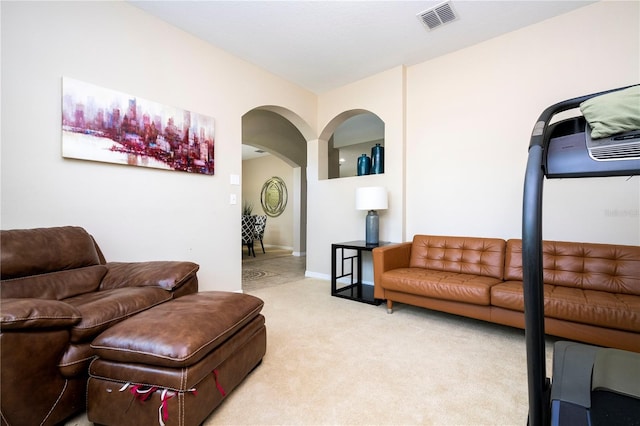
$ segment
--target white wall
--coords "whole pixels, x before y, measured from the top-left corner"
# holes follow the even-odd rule
[[[239,290],[241,286],[241,250],[240,229],[241,203],[230,205],[230,193],[241,199],[241,185],[230,185],[230,174],[241,175],[241,116],[260,105],[277,105],[294,111],[314,128],[316,119],[316,99],[315,95],[236,58],[123,2],[2,2],[2,94],[1,224],[3,229],[69,225],[83,226],[96,238],[108,260],[121,261],[180,259],[195,261],[201,265],[199,276],[202,290]],[[208,176],[66,159],[61,157],[61,80],[64,75],[146,99],[215,117],[215,176]]]
[[[350,109],[362,108],[378,114],[385,123],[385,145],[388,163],[384,175],[324,180],[326,143],[323,139],[309,143],[309,226],[307,274],[311,276],[328,276],[330,272],[330,243],[364,238],[364,214],[353,209],[353,196],[356,186],[383,185],[390,189],[390,209],[380,214],[381,240],[405,241],[420,233],[516,238],[521,236],[523,182],[530,134],[539,114],[548,106],[569,98],[636,83],[640,76],[640,3],[604,1],[412,67],[394,69],[318,96],[319,128],[323,133],[335,116]],[[543,238],[549,239],[640,245],[640,177],[545,181]]]
[[[230,174],[241,175],[241,118],[248,110],[274,104],[306,120],[308,205],[307,274],[328,277],[330,270],[330,243],[364,238],[364,213],[354,209],[354,193],[357,186],[384,185],[390,190],[390,208],[380,214],[381,240],[402,241],[417,233],[509,237],[520,237],[522,187],[529,137],[535,120],[545,107],[567,98],[638,82],[640,71],[640,3],[604,1],[410,68],[399,67],[317,96],[231,56],[122,2],[1,2],[2,20],[2,183],[2,229],[73,224],[83,226],[95,236],[109,260],[188,259],[200,263],[202,289],[238,290],[241,286],[240,205],[229,205],[229,195],[234,192],[241,201],[241,186],[230,185]],[[162,103],[213,116],[216,120],[216,176],[207,176],[63,159],[61,155],[61,76],[67,76]],[[545,183],[544,237],[554,239],[640,244],[640,185],[638,177],[609,179],[555,180]],[[326,136],[336,116],[351,109],[369,109],[385,122],[386,174],[328,180],[321,177],[326,171]],[[308,136],[310,128],[316,131],[318,140]]]
[[[261,202],[261,196],[262,188],[266,180],[274,176],[280,177],[284,181],[287,188],[288,200],[284,212],[278,217],[267,217],[267,224],[263,241],[264,245],[292,250],[294,245],[294,209],[296,194],[294,187],[293,167],[273,155],[243,161],[242,166],[243,171],[242,178],[242,200],[253,203],[253,215],[265,215]],[[262,250],[258,241],[254,246],[257,252]]]
[[[311,276],[329,277],[331,265],[330,249],[332,243],[365,239],[365,219],[367,212],[355,210],[355,189],[362,186],[385,186],[389,192],[389,210],[378,211],[380,218],[380,239],[384,241],[402,241],[403,225],[404,128],[404,67],[397,67],[390,70],[319,96],[318,105],[321,140],[310,142],[308,154],[308,209],[307,274]],[[339,123],[334,119],[344,112],[356,109],[364,109],[377,115],[385,124],[385,174],[327,179],[327,141]]]
[[[598,3],[407,69],[407,235],[422,233],[520,238],[523,182],[530,134],[539,115],[547,107],[562,100],[640,82],[640,2],[605,2]],[[546,180],[544,189],[543,239],[630,244],[640,244],[640,176],[630,178],[610,178],[567,180]]]

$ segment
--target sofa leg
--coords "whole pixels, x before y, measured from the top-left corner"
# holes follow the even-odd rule
[[[393,302],[391,300],[387,299],[387,312],[388,314],[392,314],[393,312]]]

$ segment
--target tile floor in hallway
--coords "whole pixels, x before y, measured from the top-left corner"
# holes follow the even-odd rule
[[[271,248],[265,248],[266,253],[262,253],[262,249],[258,244],[255,257],[247,255],[246,247],[243,248],[242,269],[242,287],[244,291],[249,292],[256,289],[271,287],[298,280],[305,278],[306,256],[293,256],[291,250],[286,250]]]

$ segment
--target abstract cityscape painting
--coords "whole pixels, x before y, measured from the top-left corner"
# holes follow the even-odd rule
[[[171,107],[63,76],[62,123],[62,157],[181,171],[210,175],[214,175],[214,118],[177,108]]]

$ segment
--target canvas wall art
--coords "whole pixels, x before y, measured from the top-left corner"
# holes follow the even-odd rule
[[[130,165],[214,175],[214,118],[168,106],[70,78],[63,77],[62,120],[62,156],[68,158]]]

